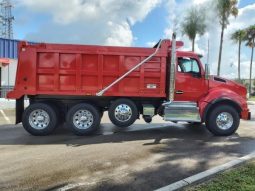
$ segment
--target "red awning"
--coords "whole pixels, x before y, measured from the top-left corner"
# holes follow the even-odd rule
[[[0,65],[2,65],[4,67],[10,64],[10,59],[6,58],[0,58]]]

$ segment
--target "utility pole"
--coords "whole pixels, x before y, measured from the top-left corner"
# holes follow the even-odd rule
[[[13,25],[14,17],[12,14],[12,10],[13,6],[11,2],[11,0],[0,0],[0,38],[11,39],[13,39]],[[8,74],[7,87],[7,91],[9,91],[10,87],[10,67],[9,65],[7,66]],[[1,87],[1,83],[0,85]]]
[[[8,39],[13,39],[13,26],[14,16],[12,14],[12,10],[13,6],[11,2],[11,0],[0,0],[0,37]]]

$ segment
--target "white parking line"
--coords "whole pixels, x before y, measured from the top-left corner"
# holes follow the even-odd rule
[[[76,184],[69,184],[61,188],[56,189],[55,191],[65,191],[72,190],[78,187],[83,186],[86,184],[84,183],[78,183]]]
[[[11,121],[10,120],[6,115],[3,110],[0,110],[0,112],[3,116],[6,121],[10,124],[11,124]]]

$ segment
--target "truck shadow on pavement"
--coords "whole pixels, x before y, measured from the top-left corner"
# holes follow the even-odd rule
[[[252,151],[255,147],[254,130],[250,131],[250,136],[245,133],[241,132],[242,136],[238,134],[228,137],[216,137],[210,134],[206,129],[204,125],[200,126],[195,126],[184,124],[155,124],[151,126],[144,124],[137,124],[129,128],[120,130],[109,124],[103,124],[95,136],[80,137],[74,136],[67,130],[62,128],[58,129],[54,135],[43,137],[33,137],[26,133],[21,126],[13,127],[0,127],[0,145],[66,145],[68,148],[73,147],[80,147],[87,146],[81,151],[86,152],[86,148],[98,144],[112,143],[127,144],[138,140],[137,144],[149,151],[150,155],[140,159],[141,164],[135,160],[130,162],[127,168],[131,171],[122,178],[121,174],[121,170],[118,171],[119,175],[115,175],[114,168],[106,167],[102,164],[98,164],[96,169],[87,166],[87,161],[82,168],[77,164],[71,168],[75,174],[69,173],[63,177],[55,175],[45,170],[44,175],[50,179],[54,178],[54,183],[46,185],[45,190],[53,190],[68,184],[77,181],[75,177],[83,176],[85,168],[89,173],[89,178],[82,181],[89,183],[82,186],[77,190],[112,190],[153,190],[179,180],[186,177],[205,170],[213,166],[227,162],[232,158],[240,157]],[[33,176],[32,179],[37,185],[31,188],[43,190],[41,177]],[[115,159],[110,162],[118,167],[126,163],[125,162]],[[99,179],[97,172],[104,172],[105,175]],[[134,167],[135,163],[138,166]]]
[[[46,136],[40,136],[36,137],[29,134],[25,131],[21,125],[14,126],[14,127],[10,125],[0,126],[0,145],[37,145],[60,144],[64,144],[68,146],[77,147],[87,145],[109,143],[117,143],[140,140],[155,140],[150,143],[144,144],[144,146],[149,145],[155,144],[159,144],[162,139],[176,138],[191,139],[203,139],[214,138],[206,129],[204,125],[199,126],[195,126],[187,124],[160,124],[146,125],[148,124],[136,124],[128,128],[123,129],[116,127],[111,124],[105,124],[101,125],[99,130],[95,134],[87,136],[76,136],[72,134],[66,126],[62,126],[58,128],[52,135]]]
[[[25,131],[21,125],[13,127],[9,126],[0,127],[0,145],[38,145],[63,144],[67,146],[76,147],[87,145],[101,144],[108,143],[117,143],[133,141],[144,140],[150,140],[149,142],[144,144],[144,146],[154,145],[157,144],[161,144],[161,140],[168,139],[182,139],[187,141],[191,140],[196,141],[213,141],[231,139],[233,136],[236,139],[243,139],[236,134],[229,137],[216,137],[209,133],[204,125],[178,124],[168,124],[160,123],[158,124],[149,125],[145,124],[136,124],[128,128],[121,129],[113,126],[112,124],[103,124],[100,128],[94,135],[86,136],[76,136],[71,133],[66,127],[59,127],[52,135],[46,136],[40,136],[36,137],[29,134]]]

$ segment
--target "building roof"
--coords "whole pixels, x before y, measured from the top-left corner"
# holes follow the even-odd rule
[[[10,39],[0,38],[0,58],[17,59],[18,57],[18,45],[20,41],[25,41],[23,40]],[[31,44],[35,44],[37,43],[29,42],[27,43]]]
[[[18,55],[18,43],[20,42],[19,40],[15,40],[0,38],[0,58],[6,58],[13,59],[17,59]]]

